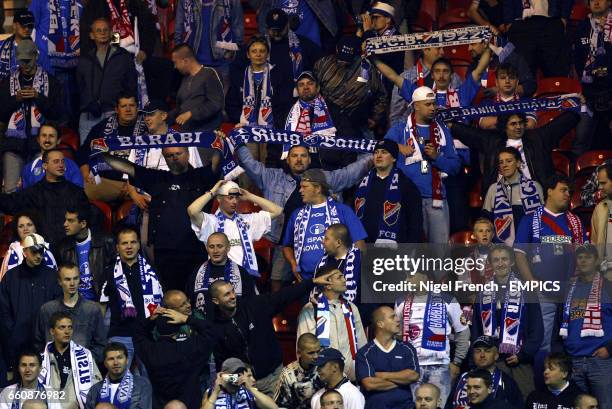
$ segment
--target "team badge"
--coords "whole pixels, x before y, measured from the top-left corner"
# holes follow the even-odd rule
[[[383,205],[383,219],[386,224],[390,226],[395,224],[398,221],[401,207],[401,204],[398,202],[393,203],[386,200]]]

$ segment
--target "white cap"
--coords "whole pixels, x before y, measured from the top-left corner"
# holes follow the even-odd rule
[[[389,4],[382,2],[378,2],[374,3],[371,9],[370,10],[370,14],[380,14],[384,16],[390,17],[393,20],[395,11],[394,7]]]
[[[23,242],[23,247],[24,249],[28,248],[33,247],[37,250],[47,249],[47,245],[44,238],[40,235],[35,233],[31,233],[26,236]]]
[[[422,86],[417,88],[413,91],[412,98],[412,103],[416,102],[423,101],[435,100],[435,95],[434,91],[430,88],[425,86]]]
[[[227,181],[222,185],[216,193],[218,195],[240,194],[240,189],[238,184],[232,181]]]

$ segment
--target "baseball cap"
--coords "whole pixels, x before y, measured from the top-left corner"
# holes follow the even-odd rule
[[[216,194],[219,195],[240,195],[240,188],[238,184],[232,181],[228,181],[222,185],[219,189]]]
[[[238,358],[229,358],[224,361],[223,362],[221,368],[221,372],[231,373],[232,374],[240,372],[246,368],[247,368],[247,364],[246,364],[241,360]]]
[[[34,16],[29,10],[19,10],[15,15],[13,21],[25,27],[33,28],[34,26],[35,21]]]
[[[384,139],[380,141],[375,145],[375,150],[379,149],[383,149],[390,153],[393,157],[393,158],[397,159],[399,154],[399,149],[397,143],[393,141],[385,139]]]
[[[307,78],[312,80],[316,82],[318,82],[316,78],[312,72],[310,71],[302,71],[299,75],[297,79],[297,81],[299,81],[304,78]]]
[[[143,108],[139,111],[145,114],[152,114],[158,111],[168,112],[170,110],[167,104],[162,100],[161,100],[156,99],[152,100]]]
[[[344,358],[341,352],[336,349],[332,348],[328,348],[323,350],[319,353],[318,357],[314,363],[315,366],[320,367],[331,361],[344,361]]]
[[[316,169],[309,169],[302,173],[301,181],[315,183],[328,187],[329,187],[328,183],[324,172],[320,169],[314,168]]]
[[[289,20],[288,21],[288,16],[285,11],[279,8],[276,8],[269,11],[266,16],[266,28],[271,29],[275,29],[280,30],[284,29],[287,25]]]
[[[375,2],[370,10],[370,14],[377,14],[392,18],[393,20],[395,11],[394,7],[389,4],[382,2]]]
[[[40,235],[36,233],[31,233],[24,238],[23,245],[23,249],[32,248],[37,251],[41,251],[47,248],[47,245],[44,238]]]
[[[493,347],[497,347],[497,343],[495,338],[491,336],[486,336],[484,335],[479,337],[473,342],[472,347],[473,348],[482,347],[489,348]]]
[[[434,91],[430,88],[425,86],[422,86],[417,88],[413,91],[411,104],[415,102],[424,101],[435,100],[435,95]]]
[[[31,39],[27,38],[20,41],[18,45],[16,50],[15,57],[17,61],[24,60],[31,60],[37,57],[37,49],[35,43]]]
[[[361,39],[353,34],[349,36],[345,36],[341,38],[337,45],[337,56],[338,60],[346,62],[353,62],[354,59],[361,54]]]

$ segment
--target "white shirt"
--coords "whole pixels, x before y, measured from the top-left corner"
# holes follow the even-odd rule
[[[520,169],[523,175],[528,179],[532,179],[527,163],[524,151],[522,139],[512,139],[508,138],[506,142],[506,147],[514,147],[520,152],[521,156],[521,162]]]
[[[450,346],[449,337],[453,330],[457,333],[466,330],[468,327],[461,322],[462,310],[460,304],[455,301],[446,304],[447,314],[446,337],[446,353],[443,359],[436,358],[435,356],[428,356],[421,346],[422,344],[422,330],[424,323],[427,295],[420,295],[414,297],[410,319],[410,323],[422,329],[420,331],[414,331],[414,338],[409,341],[417,351],[419,366],[432,365],[448,365],[450,362]],[[400,320],[400,325],[403,333],[403,323],[404,299],[398,299],[395,305],[395,314]]]
[[[363,409],[365,405],[365,399],[363,395],[360,391],[356,386],[349,382],[344,382],[340,387],[335,389],[342,395],[343,401],[343,405],[344,409]],[[321,395],[328,389],[322,388],[316,392],[313,396],[311,400],[311,409],[321,409],[320,401]]]
[[[271,216],[269,212],[265,211],[258,211],[260,212],[239,215],[248,226],[247,235],[252,244],[256,241],[262,238],[264,234],[268,233],[271,228]],[[228,258],[243,267],[243,257],[244,253],[240,233],[235,221],[227,219],[224,224],[224,231],[230,242],[230,250],[228,254]],[[203,213],[203,218],[201,226],[197,226],[192,223],[191,226],[198,239],[205,244],[211,234],[218,231],[218,219],[214,214]]]

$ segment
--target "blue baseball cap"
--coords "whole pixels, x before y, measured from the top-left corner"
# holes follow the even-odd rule
[[[317,360],[314,362],[314,366],[321,367],[329,362],[335,361],[339,361],[343,362],[344,358],[341,352],[336,349],[332,348],[328,348],[323,350],[319,353]]]

